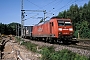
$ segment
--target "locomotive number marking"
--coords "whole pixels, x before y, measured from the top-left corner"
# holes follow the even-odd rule
[[[65,30],[69,30],[67,29],[62,29]]]

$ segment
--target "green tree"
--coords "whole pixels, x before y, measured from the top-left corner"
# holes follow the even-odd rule
[[[18,25],[19,24],[19,32],[21,31],[20,28],[21,30],[20,26],[21,26],[19,23],[16,23],[4,24],[0,23],[0,33],[3,34],[10,35],[8,34],[16,35],[16,25]],[[19,34],[19,35],[20,35],[21,34]]]
[[[77,4],[73,5],[71,5],[69,9],[66,11],[66,10],[62,12],[59,12],[58,17],[63,18],[70,18],[72,20],[75,33],[74,35],[77,36],[78,31],[80,34],[81,39],[82,37],[85,38],[90,38],[90,0],[87,5],[86,3],[82,6],[78,7],[78,5]]]

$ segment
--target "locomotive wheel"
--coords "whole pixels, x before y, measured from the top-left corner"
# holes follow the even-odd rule
[[[47,43],[48,41],[49,43],[49,37],[48,37],[45,39]]]
[[[37,41],[39,41],[40,40],[37,36]]]
[[[47,38],[44,38],[46,44],[47,41]]]
[[[31,40],[33,40],[33,37],[30,37]]]
[[[65,39],[61,38],[57,40],[57,43],[62,44],[65,42],[63,40]]]
[[[42,38],[38,37],[38,41],[42,41]]]
[[[64,42],[61,40],[57,40],[57,43],[62,44]]]
[[[50,37],[50,39],[49,40],[52,45],[54,43],[54,39]]]

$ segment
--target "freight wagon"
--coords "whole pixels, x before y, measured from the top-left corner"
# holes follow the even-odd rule
[[[26,38],[32,38],[32,30],[33,26],[24,26],[23,33],[23,37]]]

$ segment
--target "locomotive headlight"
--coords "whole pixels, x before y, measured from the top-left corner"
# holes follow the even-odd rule
[[[63,33],[59,32],[59,35]]]
[[[62,28],[57,29],[60,31],[62,31]]]
[[[72,32],[69,34],[74,34]]]
[[[73,31],[73,28],[69,28],[69,31]]]

